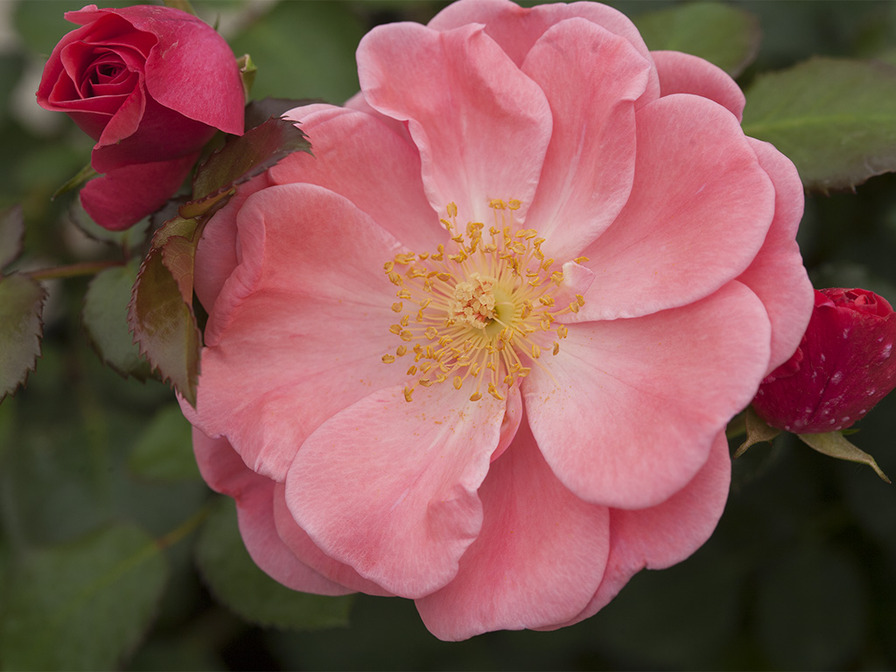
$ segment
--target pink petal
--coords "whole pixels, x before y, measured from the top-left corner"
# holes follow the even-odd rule
[[[255,563],[270,576],[282,584],[295,590],[328,595],[341,595],[352,591],[327,579],[298,560],[278,535],[274,523],[273,507],[275,482],[256,474],[248,469],[226,440],[211,438],[194,428],[193,433],[193,444],[197,461],[204,479],[216,491],[232,496],[236,501],[240,531],[247,550]]]
[[[644,92],[651,64],[639,55],[630,42],[584,19],[575,18],[563,22],[547,30],[528,53],[522,70],[544,89],[549,102],[554,122],[553,131],[537,193],[527,220],[547,240],[545,248],[553,258],[572,258],[596,238],[617,216],[629,197],[635,168],[635,102]]]
[[[207,326],[198,391],[198,423],[208,435],[224,435],[252,469],[281,482],[297,449],[321,422],[372,391],[405,380],[404,370],[384,364],[380,358],[399,342],[389,329],[396,317],[391,308],[396,292],[382,270],[398,249],[397,243],[347,200],[315,185],[286,185],[267,188],[249,197],[237,216],[240,263],[219,294]]]
[[[494,463],[479,492],[483,508],[483,525],[480,535],[463,556],[457,576],[444,588],[417,601],[418,610],[428,629],[440,639],[461,640],[486,631],[544,627],[571,620],[586,607],[600,584],[609,548],[609,510],[578,499],[558,481],[544,461],[528,427],[523,427],[506,454]]]
[[[359,575],[353,568],[330,557],[317,547],[308,535],[296,522],[288,507],[286,496],[286,486],[282,483],[276,483],[273,494],[274,519],[278,535],[299,560],[330,580],[351,590],[379,596],[391,596],[392,594],[377,584]]]
[[[741,122],[745,101],[744,94],[738,85],[725,71],[706,60],[693,55],[675,51],[652,51],[652,55],[659,75],[661,95],[666,96],[679,93],[693,94],[710,99],[726,107]]]
[[[687,485],[664,502],[643,510],[610,509],[610,552],[603,581],[587,608],[568,622],[558,624],[554,627],[564,627],[588,618],[608,604],[634,575],[642,569],[664,569],[686,559],[708,540],[723,512],[729,489],[731,464],[724,432],[720,432],[713,442],[707,462]]]
[[[420,151],[423,180],[429,200],[436,211],[443,214],[448,203],[457,203],[461,221],[486,221],[492,214],[488,207],[489,199],[520,200],[524,205],[516,214],[522,220],[535,192],[551,131],[551,114],[541,89],[521,72],[479,26],[469,26],[443,34],[416,24],[407,23],[376,27],[362,39],[357,54],[361,87],[368,104],[385,115],[408,121],[409,130]]]
[[[793,163],[770,144],[749,138],[762,167],[772,179],[776,190],[774,219],[765,241],[755,260],[738,279],[751,288],[764,303],[772,324],[771,359],[766,373],[770,373],[790,357],[799,344],[811,316],[814,298],[813,287],[807,275],[795,237],[803,212],[803,187]]]
[[[606,5],[595,2],[551,3],[524,8],[508,0],[462,0],[451,4],[430,21],[429,27],[442,31],[446,31],[471,23],[486,24],[486,33],[495,40],[518,65],[522,64],[531,48],[548,28],[566,19],[580,17],[592,22],[629,41],[644,59],[651,61],[648,50],[634,24],[622,13]],[[656,73],[651,71],[643,102],[655,99],[659,94],[659,86]]]
[[[225,282],[239,263],[238,252],[237,216],[249,196],[272,185],[267,171],[238,187],[235,193],[204,228],[196,252],[196,268],[202,271],[194,276],[196,294],[207,312],[211,313],[217,297]]]
[[[498,444],[505,404],[487,396],[476,403],[467,402],[468,392],[443,385],[415,389],[413,402],[406,402],[400,386],[377,391],[329,419],[308,438],[296,456],[286,480],[286,500],[295,520],[325,554],[354,568],[360,574],[399,596],[419,598],[445,586],[457,573],[459,559],[478,534],[482,523],[482,508],[476,493],[488,470],[491,456]]]
[[[399,135],[373,115],[325,105],[313,105],[289,111],[288,118],[301,123],[301,127],[312,143],[313,156],[303,152],[292,154],[270,170],[273,183],[307,182],[325,187],[349,199],[379,225],[411,249],[422,251],[434,251],[436,244],[446,239],[445,229],[439,224],[439,215],[434,211],[425,197],[420,171],[420,160],[416,148],[406,135]]]
[[[89,181],[80,191],[80,201],[85,210],[100,226],[112,230],[123,230],[162,207],[179,188],[187,176],[198,156],[194,154],[170,161],[134,164],[117,169]]]
[[[523,383],[524,399],[533,433],[549,465],[569,489],[586,501],[618,508],[644,508],[663,502],[689,482],[706,461],[713,440],[730,418],[750,402],[768,362],[770,329],[766,312],[757,297],[742,284],[733,281],[715,294],[695,304],[638,318],[570,325],[568,338],[561,342],[560,354],[547,363],[547,372],[536,368]]]
[[[775,193],[771,180],[759,164],[735,117],[720,105],[696,96],[679,94],[658,99],[637,112],[637,156],[634,185],[629,201],[614,224],[583,253],[591,260],[586,265],[595,272],[595,279],[578,318],[583,320],[638,316],[689,303],[711,294],[745,270],[761,247],[773,218]]]

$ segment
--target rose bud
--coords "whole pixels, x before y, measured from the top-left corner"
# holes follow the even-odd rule
[[[827,433],[845,429],[862,417],[896,386],[896,357],[892,357],[893,346],[896,341],[896,318],[890,304],[881,296],[863,289],[832,288],[815,291],[815,307],[806,332],[799,346],[790,359],[771,373],[762,383],[753,402],[755,412],[770,425],[797,434]]]
[[[179,187],[198,158],[200,150],[218,130],[237,135],[243,132],[244,94],[236,60],[226,41],[203,21],[181,10],[158,6],[135,6],[118,9],[100,9],[90,4],[79,11],[66,12],[66,19],[82,26],[66,35],[55,47],[45,67],[36,101],[46,109],[66,112],[82,130],[96,140],[91,159],[92,168],[104,176],[91,180],[80,192],[85,210],[101,225],[110,229],[124,229],[161,207]]]

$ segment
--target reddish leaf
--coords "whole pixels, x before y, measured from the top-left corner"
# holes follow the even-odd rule
[[[0,402],[24,383],[29,372],[35,369],[36,358],[40,355],[40,341],[42,334],[42,322],[41,317],[46,291],[39,283],[26,276],[14,274],[0,279]]]
[[[190,404],[195,405],[199,366],[199,353],[201,336],[191,305],[186,301],[178,283],[163,261],[163,248],[153,247],[143,262],[133,292],[128,315],[129,324],[141,351],[166,382],[170,382],[175,388]]]
[[[292,122],[280,119],[270,119],[238,137],[230,137],[221,149],[212,154],[198,169],[193,185],[194,200],[181,207],[180,214],[185,218],[192,218],[205,214],[236,186],[262,173],[290,154],[296,151],[310,151],[310,145],[302,131]]]

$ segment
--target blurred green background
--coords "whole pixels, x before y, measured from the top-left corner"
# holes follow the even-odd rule
[[[172,669],[896,669],[896,488],[880,482],[870,469],[826,458],[786,439],[755,447],[735,463],[731,498],[716,534],[692,559],[667,571],[641,573],[597,617],[553,633],[501,632],[450,645],[428,635],[410,601],[366,597],[308,602],[306,619],[262,617],[269,627],[250,623],[219,603],[195,563],[195,554],[236,554],[240,548],[202,542],[202,534],[233,540],[232,508],[221,508],[192,465],[188,428],[165,385],[124,379],[100,364],[78,322],[88,278],[49,282],[42,356],[25,389],[0,404],[0,632],[0,667],[16,668],[9,647],[33,637],[37,646],[55,646],[31,620],[39,595],[18,589],[30,576],[23,566],[55,575],[50,591],[80,579],[64,571],[110,527],[155,541],[157,556],[145,564],[146,583],[158,582],[161,600],[122,594],[116,606],[124,623],[131,607],[149,627],[127,634],[124,654],[112,652],[109,659],[127,670]],[[91,143],[64,115],[39,110],[33,98],[44,61],[60,37],[72,28],[61,15],[82,5],[76,1],[0,0],[0,207],[22,203],[27,227],[26,252],[17,267],[36,268],[116,256],[115,248],[84,235],[74,222],[72,193],[51,201],[52,193],[88,161]],[[193,2],[202,17],[219,27],[237,54],[250,53],[259,70],[252,97],[320,98],[338,104],[358,90],[353,51],[362,35],[375,24],[398,20],[428,21],[445,3],[376,0],[368,2],[227,1]],[[888,175],[873,178],[852,193],[810,194],[799,240],[815,286],[865,286],[896,302],[896,178]],[[757,73],[787,67],[814,54],[896,60],[896,2],[787,2],[734,3],[756,17],[763,36],[756,60],[738,79],[746,87]],[[896,477],[896,398],[892,395],[863,421],[853,441],[875,456],[883,470]],[[610,2],[633,17],[672,5],[665,2]],[[211,512],[211,528],[192,525],[196,512]]]

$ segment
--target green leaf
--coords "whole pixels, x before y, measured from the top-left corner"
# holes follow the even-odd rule
[[[273,580],[254,564],[244,546],[239,534],[234,503],[229,498],[223,500],[205,523],[196,546],[197,563],[212,593],[223,603],[242,617],[260,625],[296,629],[304,629],[346,626],[352,597],[331,597],[302,593],[291,590]]]
[[[633,20],[650,50],[670,50],[686,52],[708,60],[733,76],[739,75],[754,59],[758,51],[761,36],[758,19],[751,14],[730,5],[708,2],[696,2],[636,16]]]
[[[236,186],[262,173],[290,154],[296,151],[310,151],[310,144],[303,133],[291,122],[280,119],[271,119],[249,130],[242,136],[229,138],[222,148],[215,152],[198,169],[193,186],[194,199],[180,208],[181,217],[190,218],[206,214],[210,206],[225,196]]]
[[[139,528],[127,525],[114,525],[67,544],[30,552],[22,556],[11,568],[0,627],[0,648],[3,668],[11,670],[38,669],[98,670],[115,668],[125,654],[136,645],[150,624],[163,590],[167,575],[167,565],[155,541]]]
[[[195,405],[199,366],[199,352],[201,337],[191,305],[185,301],[178,282],[163,261],[163,248],[153,247],[143,262],[137,278],[128,312],[128,322],[141,351],[166,382],[170,382],[190,404]]]
[[[235,54],[249,53],[259,69],[253,85],[253,93],[256,97],[275,96],[290,98],[321,98],[340,104],[359,90],[354,52],[366,29],[353,3],[344,2],[282,2],[275,4],[267,14],[250,24],[244,32],[229,40]]]
[[[128,464],[131,471],[137,475],[151,480],[164,481],[201,480],[192,449],[191,425],[184,417],[177,405],[167,407],[158,412],[132,449]]]
[[[848,667],[862,646],[866,628],[867,598],[862,581],[861,570],[853,558],[841,554],[826,546],[805,544],[765,561],[765,569],[758,577],[754,620],[758,642],[770,659],[772,669],[795,669],[818,670]]]
[[[0,211],[0,271],[14,261],[21,254],[24,237],[24,226],[23,211],[20,204]]]
[[[26,379],[29,372],[35,369],[36,358],[40,355],[40,342],[42,334],[42,310],[46,295],[44,288],[37,282],[26,276],[16,274],[0,278],[0,402],[8,394],[13,393]]]
[[[746,93],[747,102],[743,122],[744,131],[749,135],[772,143],[795,163],[804,184],[809,188],[822,190],[851,188],[876,175],[896,170],[896,68],[881,62],[844,60],[829,58],[814,58],[783,71],[759,76]]]
[[[829,456],[870,466],[881,479],[888,483],[891,482],[877,464],[873,457],[860,449],[850,442],[839,432],[835,432],[812,434],[798,434],[799,438],[806,444],[818,452]]]
[[[127,311],[140,263],[140,259],[133,259],[127,265],[108,269],[95,276],[89,285],[85,296],[82,317],[83,324],[93,345],[103,362],[124,376],[132,375],[140,380],[145,380],[150,374],[149,364],[141,354],[128,328]]]

